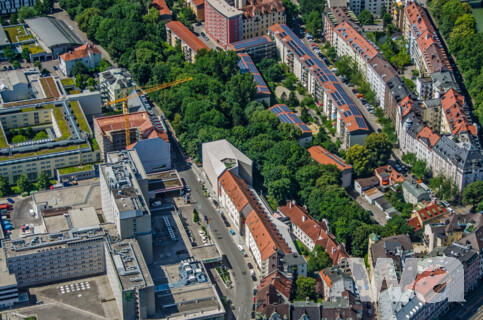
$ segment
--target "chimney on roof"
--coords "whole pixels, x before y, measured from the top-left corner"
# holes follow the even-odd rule
[[[306,221],[306,217],[304,214],[302,217],[302,222],[305,222]]]

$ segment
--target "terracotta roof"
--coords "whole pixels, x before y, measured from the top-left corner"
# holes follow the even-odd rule
[[[257,310],[257,314],[261,314],[259,315],[265,318],[262,319],[272,319],[272,315],[276,314],[282,318],[280,319],[287,319],[290,315],[290,305],[288,304],[262,304],[258,306]]]
[[[201,49],[209,49],[207,46],[179,21],[171,21],[166,24],[166,28],[170,29],[180,40],[194,51],[196,52]]]
[[[369,64],[373,70],[377,73],[382,80],[386,83],[395,76],[397,75],[397,73],[391,65],[385,58],[378,54],[372,58],[369,62]]]
[[[204,0],[190,0],[194,5],[196,7],[200,7],[204,5]]]
[[[440,135],[437,134],[432,131],[429,127],[425,126],[424,126],[422,130],[417,134],[417,136],[419,139],[423,139],[423,138],[427,139],[426,142],[427,143],[429,147],[433,147],[439,140],[441,138]]]
[[[441,99],[441,103],[444,115],[451,130],[452,136],[457,136],[461,133],[470,131],[471,133],[476,132],[476,127],[470,124],[466,115],[463,109],[465,103],[464,96],[460,94],[452,88],[442,95]]]
[[[339,244],[334,235],[330,233],[326,222],[318,222],[312,218],[304,208],[294,204],[290,201],[288,201],[285,206],[278,207],[278,210],[286,216],[290,218],[291,222],[297,226],[317,245],[321,245],[330,256],[334,264],[338,264],[343,258],[347,258],[348,256],[343,245]]]
[[[267,215],[260,206],[256,206],[248,215],[246,222],[247,225],[261,254],[261,260],[264,261],[274,254],[278,250],[285,254],[291,253],[291,251],[287,244],[276,228],[272,223]]]
[[[416,212],[416,216],[407,221],[409,226],[414,226],[416,232],[423,227],[426,221],[432,220],[436,218],[443,218],[448,213],[447,209],[437,204],[433,204],[425,208],[421,209]]]
[[[426,302],[430,302],[432,297],[445,288],[452,279],[447,271],[439,268],[434,270],[427,270],[417,275],[416,278],[412,284],[407,286],[410,290],[415,290],[416,293],[426,298]]]
[[[95,55],[99,55],[102,53],[92,44],[85,44],[81,46],[76,48],[72,51],[60,55],[60,58],[64,61],[68,61],[80,59],[87,57],[91,54]]]
[[[113,131],[125,130],[125,119],[123,114],[119,114],[121,115],[116,115],[97,118],[94,119],[95,126],[99,128],[103,136],[107,137]],[[149,117],[147,112],[143,111],[144,112],[137,112],[128,114],[129,122],[129,129],[136,128],[141,131],[141,134],[146,138],[152,131],[156,129],[152,123]]]
[[[243,13],[243,18],[246,19],[251,18],[258,14],[259,15],[269,14],[269,13],[286,11],[282,3],[282,0],[267,0],[261,1],[253,0],[249,0],[246,2],[250,4],[240,9]]]
[[[351,166],[346,163],[339,157],[329,152],[324,148],[320,146],[314,146],[308,149],[308,150],[312,158],[318,162],[323,165],[334,165],[342,171],[347,170],[351,170],[352,168]]]
[[[379,179],[382,185],[393,185],[397,183],[401,183],[405,181],[405,179],[403,175],[398,172],[394,169],[393,169],[391,165],[384,165],[386,166],[379,167],[374,170],[375,174]]]
[[[282,273],[277,270],[267,276],[261,279],[259,286],[259,290],[263,289],[264,287],[271,286],[276,289],[277,292],[282,295],[288,300],[291,299],[292,292],[293,286],[293,282],[286,276]]]
[[[352,50],[360,56],[367,62],[374,58],[379,52],[377,48],[365,38],[356,30],[355,30],[350,23],[344,21],[333,30],[352,48]]]
[[[170,10],[165,1],[166,0],[153,0],[152,3],[153,7],[157,9],[159,11],[159,15],[162,16],[167,15],[171,16],[172,14],[171,10]]]
[[[244,180],[238,177],[230,171],[228,170],[219,177],[220,184],[223,188],[236,207],[237,211],[241,212],[244,207],[251,202],[256,201],[250,190]]]

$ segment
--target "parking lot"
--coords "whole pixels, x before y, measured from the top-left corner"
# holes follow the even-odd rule
[[[211,49],[214,49],[219,48],[218,50],[222,49],[214,40],[210,38],[206,32],[205,28],[205,24],[204,22],[201,22],[193,24],[193,33],[204,43]],[[204,33],[205,37],[202,37]]]

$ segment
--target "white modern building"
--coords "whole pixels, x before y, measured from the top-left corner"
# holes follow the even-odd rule
[[[33,92],[30,87],[30,83],[22,70],[13,70],[11,71],[5,71],[0,73],[0,88],[1,102],[4,103],[23,100],[33,98],[34,96]]]
[[[129,96],[136,87],[136,85],[129,71],[123,68],[112,68],[99,74],[99,83],[101,94],[102,99],[105,101],[112,101],[117,100],[123,97],[124,95]]]

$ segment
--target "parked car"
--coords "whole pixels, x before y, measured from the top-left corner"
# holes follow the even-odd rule
[[[247,265],[249,269],[253,269],[253,265],[249,262],[248,264],[247,262]]]
[[[3,69],[3,71],[6,71],[8,69],[7,66],[4,66]]]
[[[318,46],[314,43],[315,44],[311,44],[311,47],[315,47]]]
[[[235,230],[234,232],[231,228],[230,231],[229,231],[231,235],[235,236],[236,235]]]
[[[185,188],[188,193],[192,192],[191,191],[190,187],[187,185],[186,184]]]
[[[15,202],[13,199],[9,198],[7,198],[7,201],[12,204],[16,203]]]
[[[53,68],[56,72],[58,70],[57,66],[53,66]]]
[[[376,112],[373,110],[369,110],[370,115],[371,114],[374,114]]]
[[[196,26],[200,26],[202,23],[201,22],[197,22],[196,25]]]

